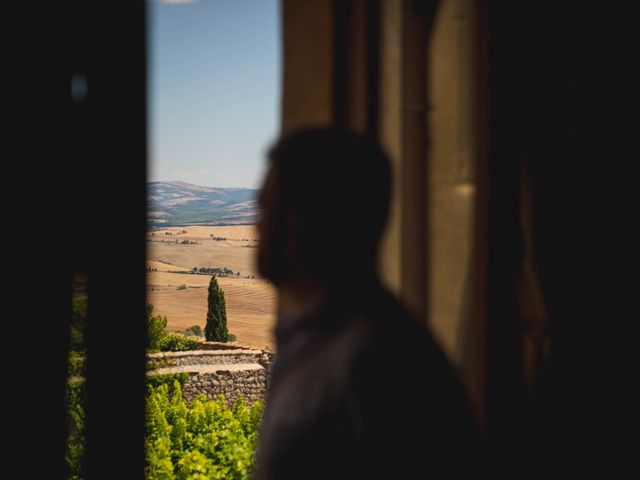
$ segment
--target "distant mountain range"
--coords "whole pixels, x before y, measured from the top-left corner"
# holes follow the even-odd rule
[[[251,224],[257,221],[257,190],[244,188],[215,188],[195,185],[178,181],[166,182],[156,181],[147,183],[148,199],[148,222],[154,226],[195,225],[218,225]]]

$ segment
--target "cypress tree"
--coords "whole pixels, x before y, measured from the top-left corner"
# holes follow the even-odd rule
[[[229,334],[227,326],[226,309],[224,294],[222,290],[217,283],[216,276],[212,275],[208,290],[208,308],[206,320],[205,335],[206,340],[211,341],[228,342]]]

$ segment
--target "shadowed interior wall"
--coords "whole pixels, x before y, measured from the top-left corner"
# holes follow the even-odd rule
[[[307,0],[303,2],[292,0],[283,0],[281,4],[283,36],[283,88],[281,125],[283,132],[305,125],[330,125],[333,121],[333,3],[329,0]]]
[[[474,0],[442,0],[439,5],[429,47],[429,63],[428,98],[430,107],[428,120],[429,136],[429,161],[427,175],[427,197],[429,229],[428,254],[428,316],[430,327],[452,361],[458,366],[461,359],[462,333],[469,320],[472,289],[472,241],[476,185],[475,171],[476,159],[475,120],[474,32]]]
[[[400,178],[402,173],[401,154],[401,89],[402,73],[400,68],[401,60],[402,0],[387,0],[381,2],[380,49],[380,85],[379,104],[380,108],[379,141],[389,156],[393,171],[393,190],[387,227],[382,239],[379,269],[382,279],[396,295],[400,295],[401,289],[400,242],[401,234],[400,203],[399,197],[402,186]]]
[[[461,372],[468,386],[472,383],[477,411],[482,411],[483,379],[474,369],[484,350],[468,343],[484,341],[483,330],[475,325],[477,314],[472,318],[473,293],[478,285],[474,275],[472,250],[475,222],[475,169],[477,146],[476,75],[475,52],[477,5],[471,0],[419,1],[405,0],[383,0],[378,3],[377,66],[365,61],[370,24],[363,21],[371,3],[355,0],[346,6],[329,0],[306,3],[283,0],[284,52],[284,88],[282,125],[285,130],[309,124],[344,125],[356,131],[363,131],[370,109],[377,108],[377,125],[374,134],[390,157],[394,179],[389,219],[382,241],[378,267],[381,279],[416,315],[428,324],[447,355],[460,370],[471,369],[473,373]],[[375,76],[378,94],[374,106],[367,92]]]

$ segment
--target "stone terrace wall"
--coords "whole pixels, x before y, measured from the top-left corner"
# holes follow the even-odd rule
[[[224,395],[228,405],[233,406],[243,396],[249,406],[258,400],[264,401],[266,390],[266,372],[264,368],[252,370],[225,370],[208,373],[189,373],[189,377],[183,386],[183,397],[187,402],[191,402],[194,397],[201,393],[205,394],[209,399],[213,399],[220,394]]]
[[[214,399],[219,394],[224,395],[228,405],[233,406],[240,397],[244,397],[249,406],[258,400],[264,401],[274,358],[274,352],[237,347],[233,349],[226,348],[219,350],[210,349],[179,352],[169,352],[157,353],[148,355],[148,361],[149,369],[146,375],[157,375],[181,373],[185,373],[189,376],[182,387],[184,400],[190,403],[200,392],[210,399]]]
[[[258,363],[262,355],[262,351],[258,350],[240,349],[236,350],[214,350],[174,352],[161,352],[148,355],[148,360],[151,367],[166,367],[196,365],[244,364],[253,363]]]

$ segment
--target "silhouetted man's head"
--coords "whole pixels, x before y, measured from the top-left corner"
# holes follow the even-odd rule
[[[260,243],[258,254],[258,267],[261,275],[273,281],[276,285],[299,278],[306,278],[335,281],[340,278],[374,274],[378,243],[386,222],[390,195],[391,178],[389,160],[375,143],[367,138],[340,130],[315,128],[298,131],[280,139],[269,152],[269,167],[259,199],[261,214],[259,223]]]

